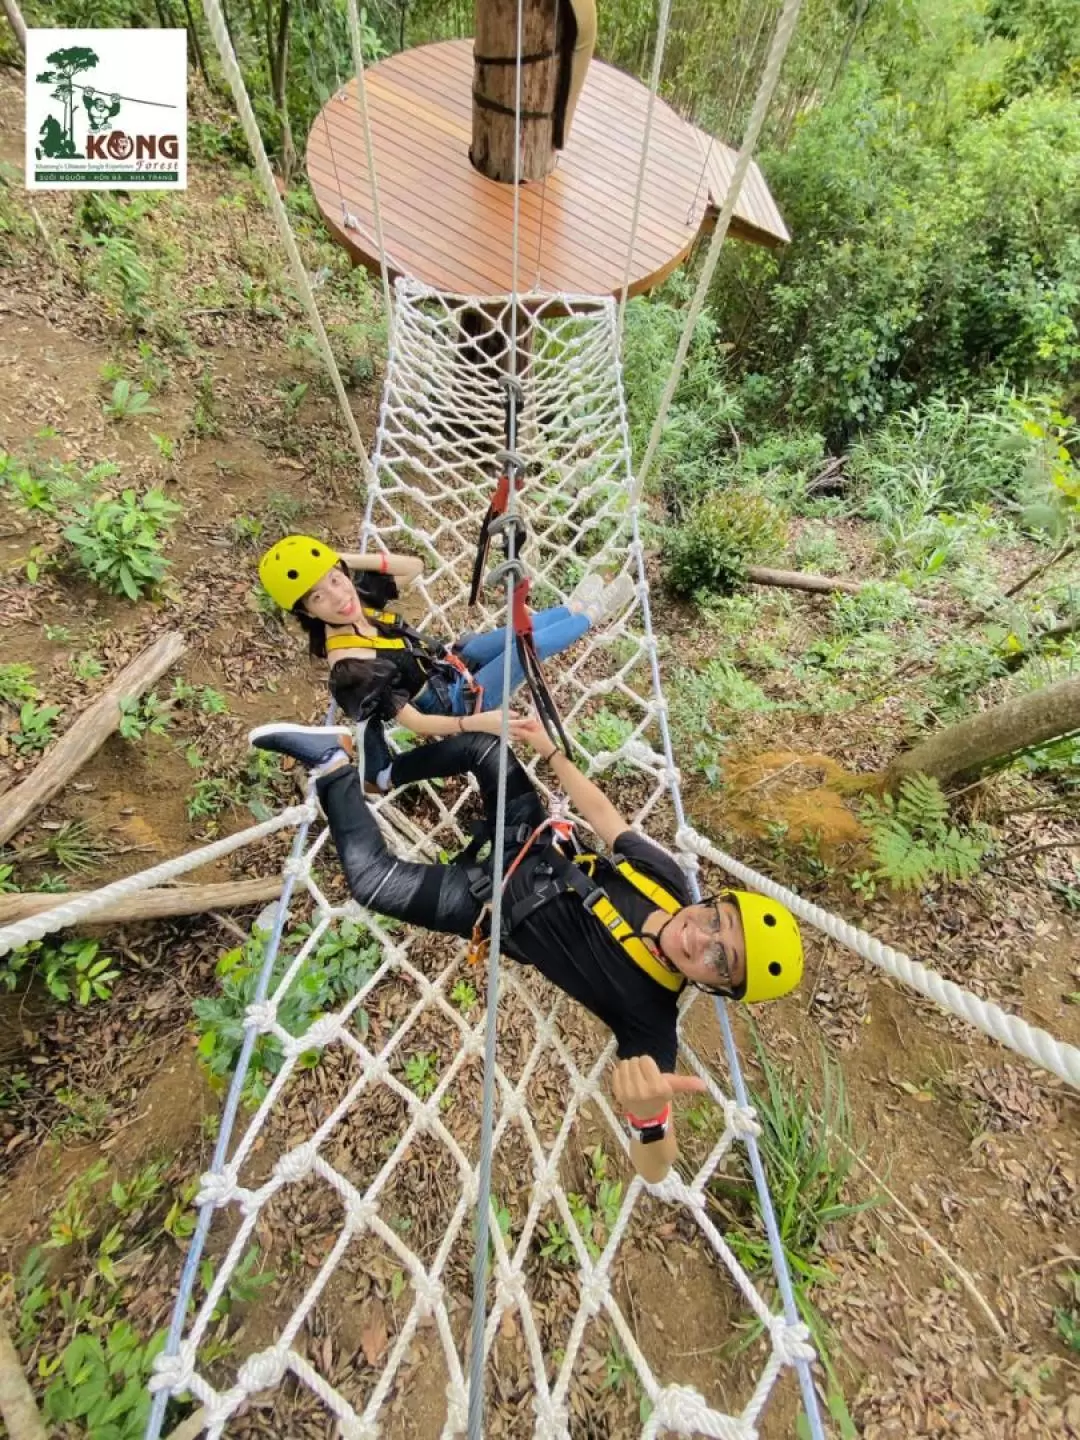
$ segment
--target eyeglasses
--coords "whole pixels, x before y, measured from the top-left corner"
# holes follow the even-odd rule
[[[731,996],[738,987],[733,974],[738,958],[727,943],[720,939],[721,927],[720,906],[725,903],[734,904],[737,910],[737,903],[728,891],[705,895],[693,906],[689,907],[694,927],[712,937],[703,950],[701,958],[718,974],[717,985],[707,985],[697,982],[701,988],[711,992]]]

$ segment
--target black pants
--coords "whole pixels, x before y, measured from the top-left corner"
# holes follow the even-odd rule
[[[482,905],[473,893],[465,863],[430,864],[399,859],[389,851],[365,799],[359,774],[351,764],[319,780],[318,792],[351,894],[358,902],[376,912],[433,930],[469,936]],[[396,786],[471,772],[477,778],[488,823],[494,829],[497,795],[499,741],[491,735],[461,734],[413,749],[393,759],[392,782]],[[506,824],[509,836],[525,825],[534,828],[546,818],[546,808],[513,753],[508,756]],[[516,853],[517,842],[510,842],[508,860]]]

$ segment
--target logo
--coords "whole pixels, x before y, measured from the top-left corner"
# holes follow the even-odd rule
[[[181,30],[28,29],[26,61],[26,184],[28,189],[186,189],[186,31]]]

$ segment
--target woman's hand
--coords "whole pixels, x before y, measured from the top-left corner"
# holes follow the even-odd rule
[[[483,733],[492,735],[497,737],[501,735],[502,725],[502,710],[492,710],[466,717],[466,724],[462,727],[466,733]],[[511,712],[509,727],[509,737],[512,743],[529,743],[526,732],[531,722]]]
[[[527,744],[544,758],[549,759],[559,748],[551,738],[539,718],[533,715],[518,721],[514,738],[517,742]]]

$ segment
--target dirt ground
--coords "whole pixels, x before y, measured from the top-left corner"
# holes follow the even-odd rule
[[[293,527],[352,541],[362,501],[358,471],[313,358],[296,340],[303,321],[281,273],[273,234],[248,177],[194,163],[189,194],[151,208],[138,231],[157,246],[149,319],[139,328],[93,283],[71,196],[37,196],[30,215],[13,172],[0,172],[0,201],[26,230],[0,231],[0,444],[14,454],[76,463],[115,462],[123,486],[158,485],[184,508],[167,548],[171,568],[157,595],[134,604],[46,562],[31,581],[26,561],[58,553],[59,526],[14,506],[0,485],[0,664],[28,660],[62,731],[116,671],[162,631],[180,629],[189,647],[173,676],[226,697],[224,714],[176,705],[168,732],[132,743],[113,736],[67,791],[14,840],[13,855],[24,889],[58,868],[41,847],[65,822],[83,821],[97,848],[92,871],[72,883],[97,885],[252,822],[241,799],[193,820],[189,802],[197,774],[244,793],[247,727],[264,720],[321,716],[326,693],[299,642],[259,606],[254,578],[258,539]],[[839,1059],[858,1159],[849,1199],[879,1202],[826,1233],[815,1303],[829,1327],[829,1351],[859,1435],[1014,1440],[1080,1435],[1080,1364],[1054,1327],[1066,1272],[1080,1266],[1080,1110],[1066,1088],[888,981],[833,943],[811,935],[802,994],[754,1018],[770,1057],[818,1084],[824,1053]],[[162,1187],[124,1254],[112,1304],[146,1337],[167,1322],[187,1238],[162,1226],[165,1202],[191,1205],[191,1181],[208,1167],[221,1099],[197,1055],[191,1002],[218,991],[214,965],[254,917],[241,912],[111,931],[103,939],[122,970],[108,1004],[58,1006],[39,984],[0,993],[0,1270],[18,1271],[78,1179],[99,1158],[121,1184],[157,1161]],[[783,820],[794,839],[813,829],[834,869],[808,885],[813,896],[985,996],[1080,1045],[1078,922],[1044,882],[1069,877],[1069,852],[1058,849],[921,898],[856,899],[843,882],[864,844],[850,800],[894,748],[896,697],[878,698],[843,717],[774,711],[748,717],[718,792],[700,779],[688,787],[693,822],[765,869],[776,863],[768,827]],[[745,1405],[765,1354],[760,1340],[733,1354],[745,1310],[691,1222],[646,1196],[637,1207],[613,1268],[613,1289],[638,1344],[662,1379],[697,1386],[715,1406]],[[369,1397],[409,1310],[398,1257],[384,1242],[364,1240],[317,1302],[300,1344],[354,1404]],[[261,1266],[272,1280],[221,1319],[216,1379],[271,1340],[340,1230],[340,1202],[299,1186],[260,1220]],[[425,1263],[433,1257],[458,1199],[445,1151],[415,1142],[380,1205]],[[640,1393],[613,1361],[611,1327],[591,1321],[569,1398],[574,1436],[615,1438],[638,1430]],[[445,1339],[426,1323],[412,1337],[383,1411],[386,1435],[437,1436],[445,1419]],[[349,1053],[336,1048],[291,1090],[242,1179],[257,1184],[356,1075]],[[512,1312],[502,1319],[489,1373],[490,1435],[531,1434],[533,1387],[523,1326]],[[360,1101],[334,1155],[357,1182],[374,1176],[404,1124],[403,1104],[383,1089]],[[528,1284],[549,1375],[554,1375],[579,1290],[575,1266],[531,1252]],[[251,1404],[230,1435],[330,1435],[323,1407],[289,1388]],[[1001,827],[1008,851],[1060,837],[1054,820],[1020,812],[1016,783],[1005,776],[970,797],[974,812]],[[563,1164],[564,1187],[595,1195],[588,1151],[604,1143],[612,1177],[630,1178],[601,1114],[587,1106]],[[512,1125],[495,1159],[495,1189],[517,1234],[528,1208],[529,1155],[520,1128]],[[304,244],[311,266],[338,267],[325,292],[332,331],[349,339],[359,281],[310,226]],[[552,1061],[529,1080],[528,1105],[539,1134],[553,1137],[565,1107],[568,1076]],[[472,1254],[466,1225],[445,1267],[451,1336],[464,1354]],[[456,1077],[446,1122],[470,1158],[479,1136],[478,1066],[471,1060]],[[153,415],[114,421],[104,415],[113,366],[152,379]],[[95,1302],[104,1292],[89,1246],[52,1252],[50,1281]],[[687,1038],[725,1087],[728,1073],[716,1016],[701,998],[687,1020]],[[759,633],[811,632],[820,601],[762,598]],[[677,607],[658,607],[661,635],[706,657],[723,641]],[[501,1063],[516,1079],[535,1026],[518,1000],[501,1017]],[[0,163],[21,154],[21,86],[0,71]],[[274,838],[196,878],[275,874],[287,842]],[[439,1074],[456,1053],[454,1028],[435,1014],[409,1031],[409,1052],[434,1053]],[[765,1440],[793,1434],[799,1391],[785,1374],[759,1426]],[[372,999],[365,1022],[385,1041],[404,1020],[410,990],[401,984]],[[22,1340],[21,1357],[40,1394],[39,1360],[73,1333],[59,1316]],[[0,790],[20,783],[40,757],[19,752],[3,711]],[[372,436],[379,378],[362,370],[349,396],[365,437]],[[601,1029],[579,1013],[561,1023],[573,1053],[595,1054]],[[745,1017],[735,1019],[751,1084],[761,1079]],[[700,1161],[716,1129],[685,1133],[685,1163]],[[77,679],[71,661],[90,652],[102,664],[99,677]],[[289,777],[270,776],[265,799],[291,798]],[[160,345],[167,323],[187,330],[186,345]],[[221,1254],[231,1235],[216,1226],[209,1251]],[[760,681],[781,702],[784,680]],[[436,974],[445,948],[426,958]]]

